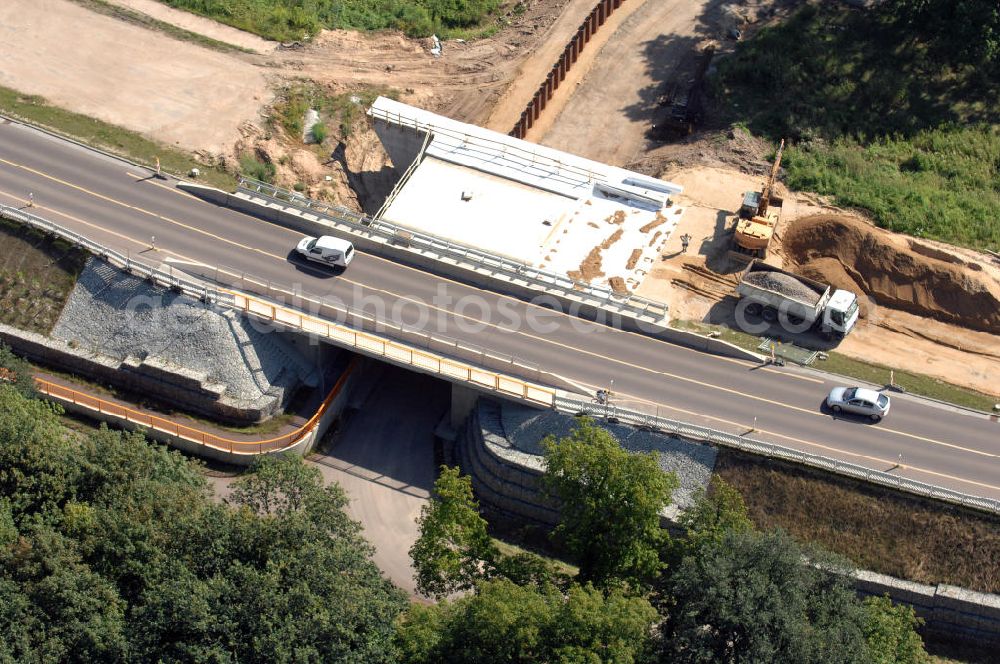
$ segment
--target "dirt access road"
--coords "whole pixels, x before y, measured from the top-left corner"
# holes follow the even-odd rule
[[[268,53],[277,49],[280,43],[267,40],[253,34],[226,25],[207,18],[168,6],[157,0],[105,0],[111,4],[134,10],[142,14],[218,41],[259,53]]]
[[[322,32],[312,41],[290,49],[150,0],[111,0],[116,4],[213,39],[249,49],[255,53],[221,53],[107,16],[66,0],[10,0],[0,5],[0,85],[45,97],[60,106],[129,128],[181,147],[214,155],[231,154],[242,123],[259,121],[276,88],[291,81],[308,79],[338,92],[369,86],[398,89],[404,101],[461,120],[506,132],[597,0],[526,0],[523,13],[509,16],[507,25],[492,37],[470,42],[446,41],[440,58],[430,54],[428,40],[414,40],[393,32],[369,34],[339,30]],[[567,85],[544,116],[545,125],[569,123],[550,140],[590,156],[607,156],[609,147],[621,142],[618,152],[630,158],[642,141],[645,120],[636,117],[599,141],[576,141],[577,130],[593,137],[590,112],[578,113],[594,103],[599,118],[616,115],[600,92],[614,82],[607,99],[631,99],[662,74],[659,62],[668,62],[706,30],[701,27],[710,2],[687,2],[680,0],[629,0],[599,33],[572,75],[581,79],[578,96]],[[560,101],[571,104],[567,113],[558,114]]]
[[[485,126],[497,108],[508,108],[500,115],[511,117],[490,128],[507,132],[566,44],[597,0],[527,0],[523,14],[508,16],[509,24],[491,37],[468,42],[445,41],[440,58],[430,55],[430,40],[410,39],[399,33],[387,32],[369,34],[342,30],[324,31],[311,42],[295,49],[282,49],[266,59],[266,64],[287,79],[304,78],[336,87],[379,86],[393,88],[401,92],[403,101],[463,121]]]
[[[640,3],[626,3],[618,12],[638,5],[619,26],[611,26],[614,34],[597,33],[607,40],[597,53],[584,50],[589,59],[584,66],[583,79],[566,88],[571,94],[558,97],[548,107],[540,123],[541,131],[528,137],[551,147],[615,165],[624,165],[642,156],[649,146],[647,135],[658,111],[656,100],[666,81],[693,62],[700,46],[719,36],[720,2],[716,0],[657,0]],[[572,73],[579,77],[580,71],[575,69]]]
[[[502,131],[514,120],[568,39],[592,7],[594,0],[527,0],[524,11],[493,37],[469,43],[446,42],[441,58],[432,57],[425,41],[408,39],[397,33],[366,34],[329,30],[301,48],[276,49],[274,44],[148,0],[114,1],[193,31],[258,53],[220,53],[91,11],[67,0],[8,0],[0,5],[0,84],[29,93],[43,95],[58,105],[145,133],[162,141],[211,155],[232,155],[246,120],[257,121],[277,86],[307,77],[337,92],[365,86],[388,86],[400,91],[404,100],[464,121],[489,125]],[[702,165],[718,152],[711,137],[656,148],[645,139],[656,112],[655,100],[667,81],[678,76],[706,40],[719,37],[723,27],[721,0],[629,0],[602,29],[571,73],[579,84],[562,86],[536,129],[544,143],[617,165],[641,160],[652,175],[663,175],[654,164],[678,161]],[[948,349],[946,360],[940,345],[916,336],[914,320],[896,325],[902,338],[876,346],[904,350],[919,347],[924,361],[916,369],[983,389],[993,370],[982,370],[985,354]],[[707,212],[696,237],[718,232],[718,214],[734,207],[749,184],[732,165],[746,171],[751,151],[740,149],[721,161],[726,173],[685,183],[691,205]],[[356,171],[381,173],[384,159],[375,145],[357,145],[355,139],[346,152]],[[286,175],[289,181],[322,182],[326,172],[316,162]],[[722,203],[698,187],[716,182],[727,192]],[[963,339],[962,348],[978,348],[984,343],[978,338]],[[642,287],[650,296],[660,289],[653,278]],[[660,275],[672,281],[680,272],[660,269]],[[347,199],[348,181],[337,180]],[[871,331],[884,341],[888,330]],[[956,338],[942,330],[938,337]]]
[[[537,61],[531,57],[538,47],[565,43],[592,6],[594,0],[539,0],[525,2],[527,9],[491,38],[464,43],[448,41],[440,58],[430,55],[427,40],[414,40],[393,32],[366,34],[347,31],[324,31],[309,43],[289,49],[184,12],[175,11],[150,0],[114,0],[118,4],[186,29],[257,53],[222,53],[92,11],[68,0],[8,0],[0,4],[0,85],[47,98],[56,105],[146,134],[163,142],[210,155],[229,155],[240,136],[238,128],[247,121],[259,122],[278,86],[307,78],[338,92],[372,86],[395,88],[406,101],[470,122],[484,122],[512,79],[538,72],[541,79],[553,60],[545,50]]]
[[[243,121],[257,118],[261,106],[271,101],[270,84],[266,71],[242,59],[177,40],[160,33],[99,14],[66,0],[4,0],[0,7],[0,85],[44,97],[56,105],[149,135],[162,142],[215,154],[228,150],[238,136],[237,128]]]
[[[393,367],[387,367],[381,374],[364,377],[351,396],[350,413],[342,430],[328,433],[323,442],[326,450],[309,454],[305,462],[320,471],[325,485],[336,481],[351,500],[345,510],[350,517],[363,525],[365,539],[375,546],[374,562],[394,584],[417,598],[409,549],[419,536],[417,518],[430,497],[435,477],[433,442],[433,430],[450,405],[450,389],[448,383]],[[213,474],[206,476],[219,500],[228,498],[238,474]]]

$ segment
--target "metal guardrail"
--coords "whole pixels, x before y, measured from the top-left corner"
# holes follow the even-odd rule
[[[284,326],[325,337],[370,354],[412,366],[416,369],[450,378],[463,380],[498,393],[517,397],[569,413],[585,413],[596,417],[615,418],[622,422],[725,446],[756,454],[787,460],[896,489],[994,513],[1000,513],[1000,500],[978,497],[833,459],[609,404],[599,404],[561,396],[553,389],[452,360],[374,335],[306,315],[301,312],[240,293],[208,288],[202,284],[147,265],[124,254],[107,248],[77,233],[24,210],[0,204],[0,217],[17,221],[62,238],[89,251],[121,269],[161,286],[178,289],[191,296],[273,321]],[[163,431],[205,444],[205,433],[193,429],[195,437],[191,438],[175,423],[164,420]],[[52,384],[47,394],[73,390]],[[100,412],[102,406],[81,399],[80,403]],[[120,405],[105,401],[109,409],[128,410]],[[147,425],[161,430],[160,424],[151,420]],[[81,393],[81,397],[94,401],[103,401]],[[131,411],[146,418],[151,416]],[[248,444],[263,446],[264,442]]]
[[[436,125],[418,122],[415,118],[397,113],[392,113],[371,106],[368,113],[373,119],[378,119],[395,125],[452,139],[466,145],[480,146],[497,153],[516,156],[532,164],[547,165],[555,169],[557,173],[571,174],[585,182],[604,181],[604,177],[596,171],[568,164],[532,149],[523,148],[511,143],[457,131]],[[533,145],[528,142],[523,145]]]
[[[667,304],[633,295],[621,295],[610,289],[575,280],[567,276],[526,265],[517,261],[464,245],[457,244],[438,237],[365,216],[342,207],[312,200],[302,195],[274,185],[245,177],[240,177],[240,190],[249,195],[258,195],[328,219],[333,222],[347,226],[351,232],[379,239],[388,243],[397,242],[404,237],[407,244],[429,254],[503,275],[515,280],[533,284],[541,290],[546,288],[558,290],[574,297],[596,299],[601,307],[635,316],[647,316],[664,321],[668,311]]]
[[[157,285],[181,291],[185,294],[207,302],[222,304],[231,304],[232,300],[218,290],[208,288],[203,284],[185,278],[176,274],[172,271],[155,268],[133,258],[129,255],[110,249],[90,240],[84,236],[48,220],[18,208],[0,204],[0,217],[16,221],[63,239],[90,252],[124,271],[147,280]]]
[[[410,366],[419,371],[438,375],[451,380],[459,380],[510,397],[515,397],[541,405],[552,407],[557,392],[551,388],[531,383],[509,375],[450,359],[432,352],[420,350],[408,344],[398,343],[381,336],[364,332],[305,314],[300,311],[282,306],[241,293],[232,292],[234,307],[242,312],[259,317],[298,331],[328,339],[370,355]]]
[[[431,139],[431,133],[427,132],[415,159],[410,164],[396,183],[374,216],[374,220],[380,221],[386,211],[391,206],[422,160],[425,154]]]
[[[796,450],[782,446],[666,418],[610,404],[601,404],[556,395],[554,408],[561,412],[575,414],[583,413],[598,418],[612,418],[623,423],[720,445],[759,455],[785,460],[820,469],[879,485],[984,511],[1000,514],[1000,500],[976,496],[906,478],[855,464]]]
[[[259,454],[282,451],[294,446],[313,431],[341,391],[347,379],[356,367],[352,362],[341,375],[318,409],[302,426],[284,435],[259,441],[245,441],[226,438],[164,418],[132,409],[118,403],[99,398],[40,378],[35,379],[37,390],[51,399],[83,407],[97,414],[120,418],[130,423],[203,446],[230,453]]]
[[[220,289],[211,289],[201,283],[180,277],[172,271],[153,268],[124,254],[107,248],[73,231],[23,210],[0,204],[0,216],[23,223],[66,240],[91,252],[119,268],[164,287],[175,289],[198,299],[259,317],[289,328],[318,335],[367,354],[410,365],[418,370],[439,375],[452,380],[458,379],[509,397],[515,397],[550,407],[555,397],[555,390],[528,382],[500,372],[449,359],[430,351],[423,351],[409,344],[393,341],[380,336],[305,314],[300,311],[242,293]]]
[[[295,302],[302,292],[296,294],[296,287],[259,277],[241,270],[219,264],[212,266],[174,261],[173,264],[185,265],[185,271],[215,284],[224,293],[228,289],[237,290],[246,295],[258,295],[266,302],[283,306],[287,304],[293,309],[305,311],[315,316],[326,316],[325,321],[331,318],[323,311],[327,306],[336,315],[332,318],[337,322],[344,321],[353,329],[392,339],[416,348],[439,353],[502,373],[516,374],[528,380],[542,381],[542,369],[538,364],[459,339],[394,322],[360,310],[340,300],[330,303],[308,300]]]

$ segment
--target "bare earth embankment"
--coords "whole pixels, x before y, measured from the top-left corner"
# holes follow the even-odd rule
[[[261,105],[271,100],[268,78],[263,71],[238,58],[174,39],[165,35],[91,11],[66,0],[8,0],[0,4],[0,85],[29,94],[41,95],[54,104],[148,135],[162,142],[214,154],[227,151],[238,136],[237,127],[246,120],[256,119]]]

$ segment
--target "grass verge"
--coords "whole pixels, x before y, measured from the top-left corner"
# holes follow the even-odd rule
[[[62,240],[53,238],[23,225],[5,220],[0,220],[0,295],[0,322],[27,331],[48,334],[58,319],[87,257],[87,253]]]
[[[228,0],[224,2],[207,2],[203,0],[163,0],[166,4],[201,15],[272,40],[283,41],[310,39],[322,29],[338,29],[375,30],[398,29],[412,36],[428,36],[434,33],[443,37],[467,37],[488,31],[492,22],[498,18],[504,0],[396,0],[310,0]]]
[[[995,101],[1000,95],[1000,55],[974,54],[974,45],[1000,52],[993,38],[963,38],[961,32],[989,31],[1000,21],[987,0],[970,0],[954,11],[944,8],[945,0],[925,1],[919,11],[940,11],[940,20],[915,20],[918,11],[893,0],[865,10],[853,10],[840,3],[808,3],[781,23],[765,28],[737,47],[734,54],[721,60],[710,85],[720,119],[777,142],[782,137],[790,140],[783,163],[789,188],[831,195],[839,206],[865,209],[883,228],[978,248],[1000,249],[1000,168],[1000,108]],[[975,5],[985,10],[984,21],[965,16]]]
[[[198,162],[187,152],[156,142],[136,132],[52,105],[40,96],[22,94],[15,90],[0,86],[0,113],[47,129],[90,146],[106,151],[147,167],[154,167],[158,156],[163,171],[176,174],[185,174],[197,166],[201,173],[200,181],[227,190],[234,190],[236,182],[232,175],[219,168],[208,167]]]
[[[811,191],[831,197],[838,206],[866,210],[880,227],[922,238],[929,238],[976,248],[1000,249],[1000,179],[1000,126],[951,126],[925,130],[911,137],[884,137],[865,143],[853,138],[840,138],[833,142],[795,146],[788,150],[783,163],[787,173],[786,183],[792,190]]]
[[[926,584],[947,583],[986,593],[1000,592],[1000,517],[958,508],[783,462],[754,456],[723,448],[719,452],[714,471],[741,492],[756,526],[766,529],[782,528],[801,541],[815,543],[846,557],[862,568]]]
[[[493,541],[504,555],[514,555],[526,551],[542,557],[560,572],[574,578],[580,570],[567,559],[566,552],[550,537],[551,529],[510,517],[488,510],[485,516],[488,522],[488,531]]]
[[[556,570],[561,574],[571,577],[575,577],[579,571],[577,567],[561,559],[535,549],[527,548],[511,542],[493,537],[492,541],[503,556],[513,556],[525,553],[531,553],[539,556],[543,558]]]
[[[175,39],[192,43],[214,50],[226,53],[242,52],[247,53],[255,53],[249,49],[217,40],[185,29],[122,6],[109,3],[104,0],[71,0],[87,9],[125,22],[161,32]]]
[[[875,363],[871,363],[855,359],[834,351],[828,352],[826,360],[817,360],[812,368],[878,385],[888,385],[891,371],[895,373],[895,382],[903,387],[910,393],[989,413],[997,402],[997,398],[929,376]],[[714,331],[719,333],[719,338],[742,348],[757,352],[761,338],[723,326],[690,321],[672,321],[672,326],[704,334]]]

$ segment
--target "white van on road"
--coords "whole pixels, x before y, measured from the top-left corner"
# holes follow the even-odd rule
[[[324,264],[334,266],[347,267],[353,258],[355,252],[352,242],[331,236],[322,236],[318,238],[306,236],[296,245],[296,251],[306,258]]]

